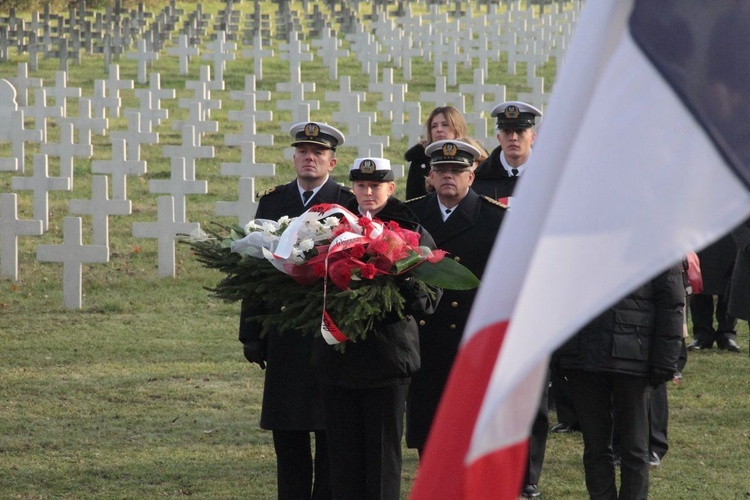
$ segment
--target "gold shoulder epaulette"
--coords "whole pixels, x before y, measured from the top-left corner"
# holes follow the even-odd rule
[[[501,207],[507,209],[509,205],[500,202],[482,194],[482,198],[486,201],[490,203]]]
[[[283,187],[283,185],[277,185],[279,186],[272,187],[261,193],[256,193],[256,196],[259,198],[273,193],[277,191],[281,191]]]

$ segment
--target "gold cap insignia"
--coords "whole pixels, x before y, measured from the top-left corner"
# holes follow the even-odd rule
[[[442,152],[443,156],[454,157],[457,153],[458,149],[456,145],[452,143],[445,143],[442,148]]]
[[[313,123],[308,123],[305,127],[305,135],[309,137],[316,137],[318,136],[320,132],[320,128],[317,124]]]
[[[361,162],[359,167],[360,171],[364,174],[372,174],[374,173],[376,169],[376,165],[374,161],[370,159],[366,159]]]
[[[515,119],[519,117],[520,113],[520,112],[519,108],[513,105],[507,107],[504,113],[505,117],[509,119]]]

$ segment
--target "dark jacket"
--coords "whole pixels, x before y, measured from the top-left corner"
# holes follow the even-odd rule
[[[348,341],[343,344],[343,352],[336,346],[328,345],[322,337],[316,337],[314,346],[313,364],[322,383],[339,386],[355,388],[371,388],[408,383],[411,376],[420,368],[419,336],[416,322],[412,314],[400,319],[394,314],[389,318],[375,323],[372,330],[368,331],[365,339],[354,342]],[[435,245],[430,235],[418,224],[415,216],[405,204],[394,198],[390,198],[385,207],[374,217],[383,221],[396,221],[402,227],[421,233],[420,244],[434,249]],[[410,304],[412,310],[429,313],[434,310],[443,291],[437,289],[435,300],[430,299],[426,293],[411,292],[405,291],[405,295]],[[347,207],[354,213],[358,212],[357,203],[355,199]]]
[[[406,152],[404,156],[406,161],[410,163],[407,175],[406,190],[406,198],[407,200],[427,194],[425,183],[431,169],[430,164],[430,159],[425,153],[425,146],[421,143],[417,143]]]
[[[745,320],[750,320],[750,219],[749,219],[732,231],[732,236],[736,244],[736,260],[731,281],[728,303],[728,313],[733,317]]]
[[[407,419],[406,442],[410,448],[423,448],[437,407],[453,363],[477,290],[446,290],[434,314],[428,315],[414,314],[419,326],[422,367],[412,380],[407,401]],[[448,219],[444,222],[441,215],[436,193],[406,202],[432,236],[439,249],[449,252],[447,258],[454,258],[481,279],[506,209],[496,202],[477,194],[470,189],[466,197],[462,200]]]
[[[737,254],[737,247],[731,233],[728,233],[707,247],[697,252],[699,258],[702,278],[703,282],[703,290],[701,293],[707,295],[725,295],[728,291],[729,284],[732,274],[733,268]]]
[[[272,331],[260,338],[261,326],[252,320],[252,315],[264,312],[263,305],[243,301],[239,331],[239,339],[243,344],[250,342],[258,343],[264,351],[267,364],[260,424],[261,428],[275,430],[318,430],[324,428],[322,409],[318,394],[316,377],[310,363],[313,341],[313,337],[309,335],[280,334]],[[354,198],[349,188],[340,185],[330,177],[306,207],[302,203],[296,181],[273,188],[260,198],[256,218],[277,220],[283,216],[297,217],[317,203],[334,203],[345,205]]]
[[[477,193],[489,197],[496,200],[512,196],[517,182],[520,177],[516,177],[510,176],[503,166],[500,159],[501,147],[497,146],[491,153],[475,170],[475,178],[471,188]]]
[[[656,376],[661,383],[670,380],[676,371],[682,343],[685,294],[681,266],[675,266],[660,274],[618,302],[584,327],[555,353],[560,368],[564,370],[574,369],[597,372],[608,372],[639,376]]]

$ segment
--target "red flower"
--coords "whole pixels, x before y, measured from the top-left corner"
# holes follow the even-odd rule
[[[386,227],[389,229],[393,231],[399,232],[399,231],[401,228],[399,224],[395,221],[390,221],[386,223]]]
[[[386,241],[382,238],[378,238],[377,240],[371,242],[368,247],[368,253],[375,255],[382,255],[388,253],[389,247]]]
[[[358,259],[360,259],[365,255],[366,249],[364,245],[360,243],[357,243],[349,249],[350,254],[353,258]]]
[[[377,273],[377,269],[374,265],[367,263],[369,264],[365,264],[365,266],[361,268],[361,276],[366,279],[373,279]]]
[[[329,265],[329,275],[332,282],[339,288],[343,290],[348,290],[351,278],[353,266],[347,259],[341,260]]]
[[[324,277],[326,274],[326,266],[324,262],[316,262],[312,264],[312,274],[317,277]]]

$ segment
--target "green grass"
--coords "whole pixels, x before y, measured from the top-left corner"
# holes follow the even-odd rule
[[[275,463],[270,433],[258,429],[263,373],[243,359],[237,339],[238,305],[212,301],[203,288],[215,284],[220,276],[199,266],[183,245],[177,245],[177,278],[158,279],[156,241],[132,237],[132,222],[155,220],[157,195],[148,192],[148,180],[169,177],[169,160],[162,157],[162,146],[179,143],[180,135],[171,130],[171,120],[187,117],[175,100],[163,102],[171,117],[157,128],[161,144],[142,146],[141,157],[148,161],[148,175],[128,180],[128,194],[133,203],[133,215],[110,217],[110,263],[83,266],[83,308],[75,312],[62,308],[62,265],[35,262],[37,244],[60,244],[68,200],[90,198],[90,159],[77,159],[74,191],[50,193],[50,229],[44,236],[19,238],[20,280],[0,282],[0,499],[185,497],[275,499]],[[670,388],[670,451],[661,467],[652,471],[652,499],[750,498],[750,397],[747,324],[742,323],[741,355],[715,351],[690,355],[683,386]],[[188,219],[205,224],[212,221],[215,201],[237,199],[237,179],[220,176],[220,163],[239,160],[238,148],[223,146],[223,133],[238,133],[238,124],[227,121],[228,111],[241,106],[229,98],[229,91],[242,89],[245,74],[252,72],[252,60],[239,59],[226,65],[227,90],[213,93],[224,105],[211,116],[220,123],[220,134],[206,135],[202,143],[215,145],[216,159],[198,161],[197,178],[208,180],[210,194],[189,196]],[[545,498],[585,498],[579,434],[551,436],[541,486]],[[290,139],[278,124],[291,119],[288,112],[275,111],[274,103],[258,102],[260,109],[274,110],[274,122],[258,124],[258,132],[275,134],[275,147],[257,149],[257,162],[277,163],[277,178],[255,180],[258,191],[293,178],[292,166],[281,156]],[[316,118],[327,122],[337,106],[323,102],[325,91],[338,90],[338,82],[328,81],[328,69],[317,63],[304,63],[302,80],[317,83],[311,98],[322,102]],[[81,87],[83,96],[92,96],[93,80],[104,77],[101,56],[91,56],[69,69],[68,86]],[[178,98],[188,96],[175,58],[162,56],[149,71],[161,74],[162,88],[175,88]],[[288,78],[288,66],[277,57],[264,61],[264,77],[257,88],[274,91],[275,100],[288,97],[275,91],[275,84]],[[433,90],[432,64],[415,60],[408,98],[415,101],[421,91]],[[525,89],[522,66],[516,75],[504,74],[505,61],[492,65],[490,80],[507,85],[509,100]],[[353,58],[339,61],[339,75],[351,75],[354,90],[366,91],[368,79]],[[40,60],[40,70],[30,75],[51,84],[58,68],[56,60]],[[418,464],[413,451],[404,451],[404,498]],[[15,76],[17,63],[26,59],[11,49],[9,62],[0,63],[1,77]],[[110,158],[109,137],[94,136],[94,159]],[[385,156],[398,163],[409,145],[403,138],[385,149]],[[18,191],[20,218],[32,217],[31,192]],[[357,152],[343,148],[339,151],[339,180]],[[123,57],[119,61],[122,79],[136,79],[135,63]],[[16,173],[0,172],[0,192],[11,192],[11,179]],[[139,106],[132,91],[122,91],[123,109]],[[126,129],[125,115],[110,119],[109,131]],[[27,144],[27,176],[40,146]],[[374,112],[378,95],[369,93],[361,109]],[[553,60],[540,73],[549,84],[555,79]],[[373,134],[387,135],[390,125],[382,120],[373,125]],[[189,79],[197,79],[202,60],[191,60]],[[84,243],[91,243],[91,219],[84,216]],[[220,2],[203,2],[205,12],[217,12]],[[57,139],[59,127],[49,122],[50,141]],[[468,70],[460,75],[460,83],[470,83],[473,75]],[[55,176],[60,161],[50,157],[50,172]],[[192,12],[193,3],[181,2],[177,6]],[[8,155],[9,146],[0,144],[0,155]],[[253,4],[244,1],[240,6],[246,12]],[[417,4],[415,12],[425,11],[425,4]],[[359,4],[367,15],[369,3]]]

